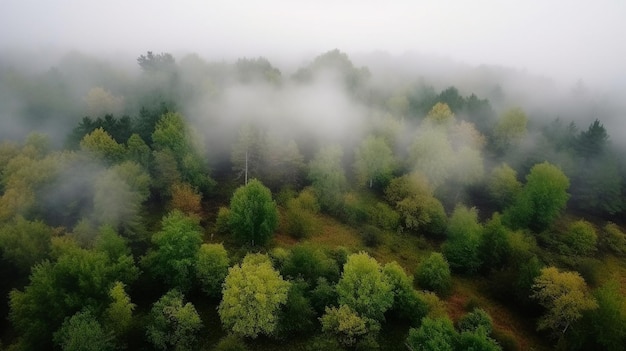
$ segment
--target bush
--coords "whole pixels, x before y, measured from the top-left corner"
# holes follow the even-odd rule
[[[580,274],[584,279],[590,286],[596,286],[599,282],[600,278],[602,275],[603,264],[596,259],[584,257],[578,258],[575,263],[573,268],[580,273]]]
[[[372,224],[386,230],[394,231],[398,228],[400,217],[401,216],[388,205],[379,201],[375,206],[370,206],[368,209],[368,213],[370,220]]]
[[[290,254],[285,261],[283,266],[282,273],[286,276],[294,279],[301,278],[311,285],[316,282],[319,277],[324,277],[330,281],[336,281],[339,277],[339,268],[334,260],[330,258],[320,249],[307,244],[301,244],[293,247]]]
[[[434,252],[418,266],[415,276],[417,282],[419,286],[427,290],[433,291],[442,296],[448,295],[451,287],[451,275],[448,263],[441,253]]]
[[[613,252],[617,254],[622,254],[626,253],[626,234],[616,224],[608,222],[604,227],[601,233],[602,235],[602,239],[601,241],[602,247]]]
[[[596,250],[597,236],[595,229],[591,223],[583,220],[579,220],[570,225],[564,239],[565,242],[571,252],[576,255],[589,255]]]
[[[301,207],[300,202],[295,199],[292,199],[287,202],[287,207],[285,220],[286,230],[288,234],[297,239],[307,238],[314,234],[316,230],[315,219],[314,215],[309,211]]]
[[[373,248],[378,246],[381,243],[383,234],[381,230],[374,226],[370,225],[365,225],[367,226],[362,227],[360,231],[361,238],[365,246]]]
[[[481,328],[489,335],[493,329],[493,324],[492,320],[490,316],[487,312],[480,308],[476,308],[476,309],[460,318],[458,322],[458,327],[459,331],[467,331],[474,332]]]

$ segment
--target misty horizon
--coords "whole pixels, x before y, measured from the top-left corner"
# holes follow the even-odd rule
[[[353,57],[376,52],[382,52],[397,57],[416,54],[477,67],[481,65],[510,67],[534,75],[549,77],[569,87],[580,80],[590,85],[611,89],[625,86],[626,45],[618,40],[618,34],[625,31],[620,17],[626,10],[626,3],[607,0],[590,4],[583,1],[553,1],[541,4],[518,1],[504,2],[487,0],[468,3],[457,1],[401,3],[385,4],[376,1],[296,3],[281,1],[239,4],[222,1],[207,3],[190,0],[174,2],[105,2],[63,0],[55,2],[11,0],[4,2],[4,10],[0,16],[0,50],[4,52],[16,50],[31,52],[66,52],[72,50],[109,56],[132,56],[150,50],[156,52],[170,52],[180,56],[194,52],[210,60],[234,60],[240,57],[266,57],[277,66],[300,66],[320,53],[337,48]]]

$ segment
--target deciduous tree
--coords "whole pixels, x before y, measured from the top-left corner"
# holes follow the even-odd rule
[[[349,256],[344,268],[341,278],[336,286],[340,304],[349,306],[360,315],[364,317],[379,321],[383,320],[385,311],[392,307],[393,301],[393,296],[392,287],[382,272],[380,264],[366,253],[362,252],[357,254],[353,254]]]
[[[261,334],[269,335],[273,334],[277,326],[280,307],[286,303],[290,284],[282,278],[278,272],[273,268],[269,259],[266,255],[258,254],[247,254],[241,264],[230,268],[223,285],[223,297],[218,309],[219,315],[223,325],[234,333],[254,338]]]
[[[248,184],[237,189],[230,200],[229,228],[240,243],[255,245],[264,245],[269,241],[278,225],[278,213],[276,204],[272,197],[271,191],[263,185],[260,181],[253,179]]]

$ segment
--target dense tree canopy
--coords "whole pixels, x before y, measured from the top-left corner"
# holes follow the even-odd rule
[[[240,243],[253,245],[265,245],[271,238],[278,224],[278,212],[270,190],[263,185],[260,181],[253,179],[248,184],[237,189],[233,195],[230,202],[229,227],[232,232]]]
[[[223,285],[223,297],[218,310],[223,325],[234,333],[254,338],[261,334],[272,335],[277,328],[279,307],[286,303],[290,284],[284,280],[277,271],[273,268],[269,259],[266,255],[248,253],[241,264],[230,268]]]

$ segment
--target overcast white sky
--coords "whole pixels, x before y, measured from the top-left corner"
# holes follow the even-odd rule
[[[603,82],[616,86],[626,86],[626,0],[470,0],[400,1],[336,0],[297,1],[265,0],[261,1],[137,0],[0,0],[0,48],[71,48],[86,51],[125,51],[135,55],[150,50],[158,52],[194,51],[206,56],[229,58],[241,56],[292,57],[317,54],[336,48],[348,53],[381,50],[396,54],[412,51],[434,54],[473,64],[497,64],[526,69],[531,72],[561,78]]]

